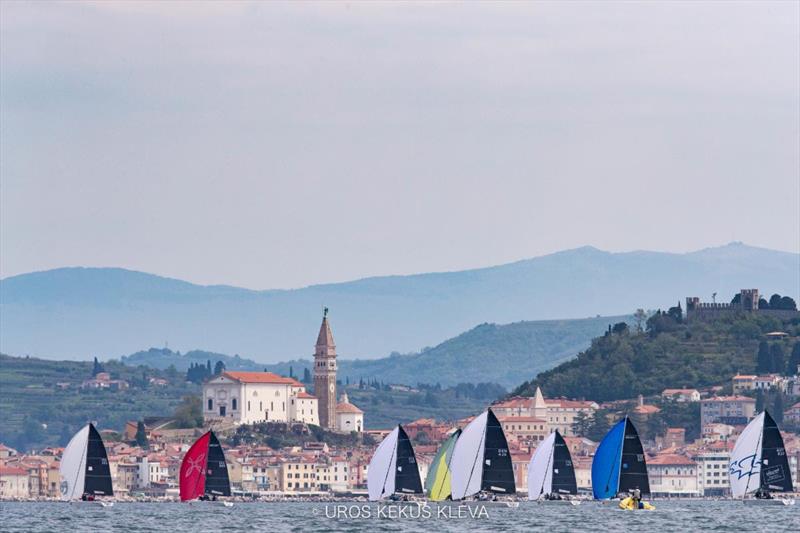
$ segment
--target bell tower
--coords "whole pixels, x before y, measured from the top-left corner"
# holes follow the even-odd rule
[[[320,426],[324,429],[331,430],[336,430],[336,408],[337,404],[336,383],[337,366],[335,344],[327,316],[329,308],[325,307],[322,322],[316,343],[314,358],[314,389],[318,402]]]

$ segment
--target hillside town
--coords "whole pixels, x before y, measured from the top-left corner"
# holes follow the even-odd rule
[[[367,430],[364,422],[370,414],[352,403],[337,383],[336,348],[326,309],[315,345],[313,381],[315,394],[309,393],[301,381],[272,373],[224,371],[204,382],[202,392],[203,428],[175,428],[167,418],[128,422],[123,432],[102,429],[116,499],[178,499],[178,476],[182,459],[191,444],[210,427],[222,438],[233,495],[246,499],[318,499],[365,496],[368,465],[377,444],[389,433],[389,429]],[[793,375],[769,374],[736,374],[728,384],[701,388],[667,388],[656,396],[601,403],[588,399],[547,397],[538,386],[531,396],[510,396],[489,405],[501,424],[509,445],[518,493],[527,492],[527,469],[533,450],[555,430],[561,433],[571,453],[579,491],[590,495],[592,459],[599,442],[589,437],[598,426],[606,428],[627,414],[642,429],[652,496],[666,498],[724,497],[729,495],[728,466],[731,451],[740,432],[763,408],[759,399],[764,392],[776,392],[795,401],[778,414],[780,421],[800,428],[800,379],[797,368]],[[26,454],[0,443],[0,499],[57,499],[60,490],[59,463],[63,448],[51,447]],[[475,417],[448,421],[422,417],[402,425],[414,445],[421,476],[423,480],[441,442]],[[685,427],[676,425],[651,434],[645,428],[666,409],[676,409],[697,414]],[[785,446],[795,487],[800,473],[800,436],[784,431]],[[100,372],[84,386],[124,388],[123,384]],[[287,446],[269,446],[257,433],[290,437]],[[691,438],[688,425],[700,428]]]

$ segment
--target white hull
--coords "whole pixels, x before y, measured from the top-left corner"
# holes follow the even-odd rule
[[[228,501],[224,501],[220,500],[216,501],[207,501],[195,500],[188,503],[193,506],[201,506],[214,506],[233,507],[235,503]]]
[[[554,505],[568,505],[577,506],[581,504],[581,500],[550,500],[540,499],[535,502],[541,504]]]
[[[795,500],[790,498],[757,499],[753,498],[754,499],[746,499],[742,500],[744,504],[755,505],[772,505],[791,506],[795,504]]]
[[[475,507],[482,506],[488,508],[515,508],[519,507],[519,501],[495,501],[489,500],[485,501],[477,500],[443,500],[445,501],[431,502],[428,503],[432,505],[447,506],[464,506]]]

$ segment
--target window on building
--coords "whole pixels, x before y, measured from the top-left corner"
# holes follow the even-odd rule
[[[213,409],[213,399],[209,398],[207,401],[207,410],[212,411]]]
[[[234,398],[232,400],[232,410],[237,410],[237,400],[238,399]]]

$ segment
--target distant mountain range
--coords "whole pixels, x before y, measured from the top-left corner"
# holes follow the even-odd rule
[[[96,355],[103,359],[133,352],[144,346],[170,346],[180,349],[199,347],[220,353],[236,353],[262,364],[310,356],[313,350],[323,305],[329,307],[339,353],[343,359],[375,359],[392,352],[412,353],[481,324],[627,314],[639,307],[652,308],[673,305],[687,295],[697,295],[708,301],[715,291],[720,301],[728,299],[741,288],[758,288],[768,294],[775,292],[797,297],[800,292],[800,255],[734,244],[683,254],[648,252],[609,253],[588,246],[495,267],[455,272],[369,278],[350,282],[306,287],[301,289],[257,291],[226,286],[205,286],[117,268],[65,268],[0,279],[0,352],[54,358],[88,359]]]
[[[630,321],[630,317],[619,316],[576,320],[521,322],[505,325],[483,324],[438,345],[418,353],[403,355],[397,354],[374,360],[339,360],[339,379],[356,383],[361,379],[412,385],[423,383],[451,386],[460,383],[496,382],[507,388],[518,386],[521,380],[534,378],[539,372],[550,369],[588,347],[591,339],[603,333],[608,325],[622,321]],[[311,359],[293,360],[276,364],[262,364],[236,356],[196,350],[182,354],[168,349],[153,348],[122,357],[120,361],[129,366],[144,365],[163,370],[172,365],[184,372],[192,363],[206,364],[209,360],[213,368],[217,360],[224,362],[228,370],[264,370],[302,378],[304,369],[312,370]]]

